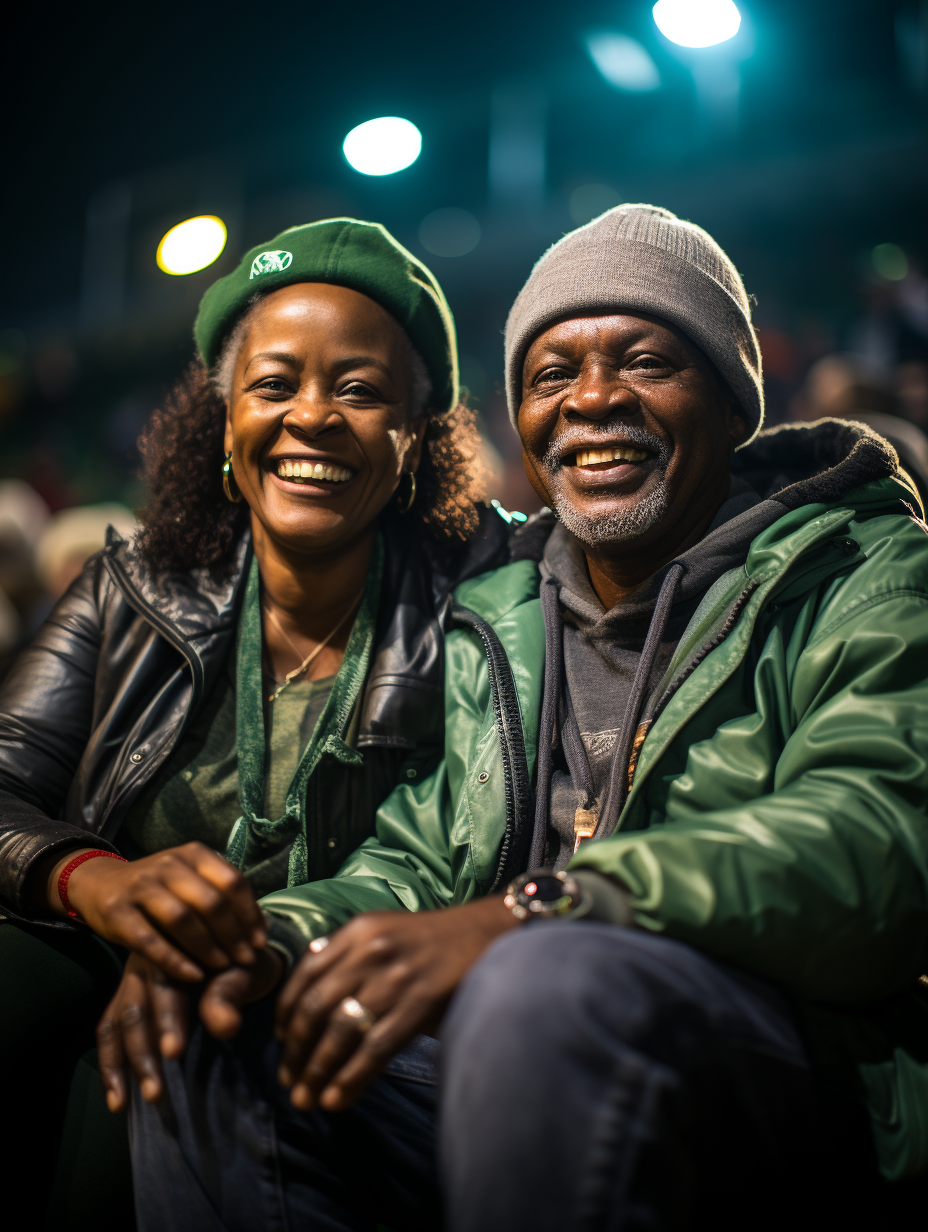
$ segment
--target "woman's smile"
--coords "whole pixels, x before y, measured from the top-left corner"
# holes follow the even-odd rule
[[[355,469],[325,458],[311,457],[301,454],[269,459],[269,476],[282,490],[294,493],[298,492],[301,497],[322,497],[327,498],[344,493],[359,472]]]

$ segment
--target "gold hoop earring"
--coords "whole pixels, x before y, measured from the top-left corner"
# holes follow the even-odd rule
[[[398,495],[397,500],[397,505],[400,513],[405,514],[410,510],[415,500],[416,494],[416,478],[414,472],[406,472],[405,475],[410,481],[409,492],[408,498],[404,499],[402,496]],[[402,485],[402,477],[400,483]]]
[[[222,484],[224,493],[228,501],[232,503],[238,503],[243,500],[243,496],[236,483],[231,463],[232,453],[230,450],[226,456],[222,468]]]

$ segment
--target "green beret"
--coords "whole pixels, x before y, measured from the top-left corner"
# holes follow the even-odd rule
[[[455,329],[452,314],[439,284],[428,268],[397,242],[381,224],[338,217],[291,228],[248,251],[234,271],[215,282],[202,297],[193,333],[203,362],[210,368],[216,363],[224,341],[253,296],[299,282],[322,282],[344,286],[365,294],[385,308],[402,326],[415,349],[421,356],[432,380],[436,406],[443,410],[454,406],[458,397],[458,367]]]

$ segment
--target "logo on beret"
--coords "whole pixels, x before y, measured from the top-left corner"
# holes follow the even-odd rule
[[[262,275],[274,272],[280,272],[286,270],[292,262],[293,256],[291,252],[280,250],[268,250],[257,255],[252,262],[249,278],[253,279]]]

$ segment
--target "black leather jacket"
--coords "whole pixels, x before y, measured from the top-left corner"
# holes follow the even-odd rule
[[[93,844],[116,852],[120,826],[131,804],[167,756],[208,693],[233,646],[251,546],[249,533],[238,542],[229,576],[217,583],[204,571],[155,576],[132,544],[110,531],[106,547],[89,561],[0,687],[0,911],[17,918],[66,928],[68,923],[34,915],[24,894],[32,865],[50,853]],[[353,744],[364,753],[361,767],[327,755],[316,783],[328,815],[337,818],[337,846],[325,835],[307,835],[313,876],[328,877],[372,830],[377,807],[396,783],[429,774],[441,755],[443,724],[443,626],[451,585],[501,563],[507,552],[504,522],[490,511],[451,580],[432,569],[414,538],[386,525],[384,576],[374,646]]]

